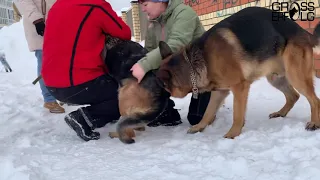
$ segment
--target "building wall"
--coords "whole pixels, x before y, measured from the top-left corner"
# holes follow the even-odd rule
[[[291,1],[289,0],[184,0],[185,4],[189,5],[196,11],[202,23],[206,30],[207,30],[220,21],[244,8],[252,6],[259,6],[263,7],[270,8],[272,2],[277,2]],[[302,1],[314,2],[315,7],[316,19],[313,21],[299,21],[301,20],[296,21],[299,25],[310,32],[313,32],[315,26],[320,20],[320,9],[319,4],[320,0],[304,0]],[[320,56],[314,55],[314,64],[317,71],[317,77],[320,77]],[[298,3],[303,0],[297,0]]]
[[[12,4],[12,0],[0,0],[0,28],[6,25],[10,25],[10,24],[14,23],[14,14]]]

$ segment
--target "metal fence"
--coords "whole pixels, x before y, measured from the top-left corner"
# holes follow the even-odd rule
[[[10,25],[14,23],[14,17],[13,4],[12,0],[0,0],[0,26],[9,25]]]

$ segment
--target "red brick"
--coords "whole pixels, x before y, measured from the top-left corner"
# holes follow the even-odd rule
[[[210,1],[205,1],[204,3],[203,1],[204,7],[208,8],[206,7],[209,7],[212,3]]]
[[[299,21],[301,20],[295,22],[298,23],[301,27],[305,29],[309,28],[310,21]]]
[[[255,2],[257,0],[239,0],[237,1],[241,1],[240,5],[246,4],[251,2]]]
[[[204,8],[204,4],[202,3],[201,2],[198,6],[200,10]]]
[[[202,10],[202,14],[207,14],[206,8],[203,8]]]
[[[304,29],[306,30],[310,33],[313,34],[314,28],[307,28],[309,29]]]
[[[223,6],[222,0],[219,4],[218,2],[218,10],[220,10],[224,9],[224,4]]]
[[[209,13],[213,12],[213,8],[215,7],[212,6],[210,6],[205,9],[207,9],[207,13]]]
[[[315,60],[320,60],[320,55],[317,55],[315,52],[313,56]]]
[[[218,11],[218,6],[219,5],[215,4],[213,6],[213,12]]]
[[[244,0],[241,0],[233,1],[234,2],[236,3],[232,4],[232,1],[232,0],[231,1],[231,3],[229,3],[225,4],[225,9],[228,8],[238,6],[242,3],[240,2]]]
[[[317,70],[316,75],[319,79],[320,77],[320,70]]]
[[[199,9],[199,5],[198,5],[191,7],[195,10],[198,10]]]
[[[316,26],[320,21],[320,19],[318,18],[317,18],[312,21],[310,21],[310,28],[315,28]]]
[[[315,69],[320,70],[320,60],[314,60],[314,65]]]
[[[201,9],[199,9],[199,15],[204,15],[204,11]]]

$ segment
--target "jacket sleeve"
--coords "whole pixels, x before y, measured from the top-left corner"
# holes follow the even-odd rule
[[[192,41],[193,35],[194,32],[197,27],[197,20],[198,16],[195,12],[188,9],[183,9],[182,11],[178,12],[173,23],[171,30],[171,34],[169,34],[167,44],[169,45],[173,52],[175,52],[185,45],[186,45]],[[145,72],[147,72],[153,69],[155,69],[159,68],[162,58],[160,54],[160,51],[158,46],[157,48],[148,53],[145,57],[137,62],[141,65]]]
[[[44,17],[44,16],[41,11],[41,10],[38,9],[33,0],[14,0],[14,2],[16,5],[16,6],[22,15],[26,18],[31,22],[33,23],[34,22],[37,20],[45,18]]]
[[[116,13],[108,2],[103,2],[102,5],[102,10],[104,14],[104,16],[100,17],[102,21],[102,28],[105,33],[110,35],[111,36],[126,40],[131,40],[131,32],[130,28]]]

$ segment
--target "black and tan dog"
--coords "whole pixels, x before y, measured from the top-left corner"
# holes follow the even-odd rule
[[[105,51],[102,56],[105,57],[105,63],[107,66],[111,75],[119,82],[119,108],[121,116],[117,126],[117,132],[110,132],[109,136],[113,138],[117,137],[124,143],[130,144],[135,142],[133,138],[135,134],[134,130],[143,131],[146,125],[157,119],[164,111],[167,106],[170,95],[163,87],[163,83],[156,78],[156,74],[152,71],[148,72],[140,83],[138,83],[136,78],[132,76],[131,67],[140,59],[146,55],[147,51],[138,43],[131,41],[123,41],[116,38],[112,38],[108,37],[106,44]]]
[[[161,41],[159,45],[161,52],[166,56],[161,65],[157,75],[163,82],[167,91],[169,91],[173,97],[182,98],[192,91],[194,95],[206,91],[211,91],[212,96],[204,116],[200,123],[189,129],[188,133],[195,133],[204,130],[207,125],[211,123],[221,103],[228,95],[230,91],[234,94],[233,117],[233,123],[231,129],[223,136],[226,138],[233,138],[241,134],[243,128],[249,90],[251,83],[264,76],[274,87],[283,92],[286,98],[286,103],[280,110],[269,115],[270,118],[281,117],[285,117],[300,97],[299,93],[305,96],[310,104],[311,108],[311,121],[307,123],[305,128],[308,130],[314,130],[320,128],[320,103],[319,99],[316,95],[313,82],[314,75],[313,58],[313,51],[317,50],[319,43],[320,28],[318,24],[314,34],[311,34],[289,19],[278,21],[272,21],[272,11],[266,8],[254,7],[250,7],[242,10],[221,21],[206,32],[199,38],[189,44],[176,53],[172,53],[168,45]]]

